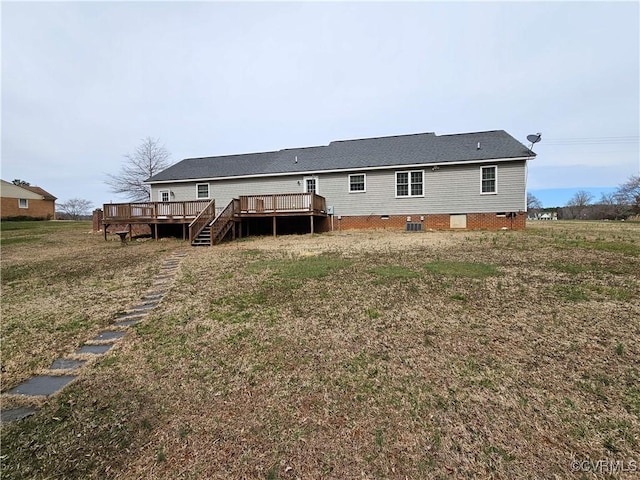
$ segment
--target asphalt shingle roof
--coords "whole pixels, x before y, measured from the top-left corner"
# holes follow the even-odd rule
[[[57,198],[40,187],[36,186],[22,186],[22,188],[26,189],[32,192],[37,194],[42,195],[45,200],[54,200],[54,202]]]
[[[287,149],[269,152],[185,159],[148,179],[147,183],[257,175],[316,172],[381,167],[405,166],[421,164],[474,161],[528,157],[535,157],[534,153],[503,130],[438,136],[430,133],[338,141],[334,141],[326,146]]]

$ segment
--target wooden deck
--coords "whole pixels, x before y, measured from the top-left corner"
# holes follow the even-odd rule
[[[183,238],[187,238],[191,241],[207,226],[212,224],[223,212],[227,219],[241,224],[243,219],[262,217],[273,217],[273,226],[275,235],[276,218],[281,216],[298,217],[311,217],[310,224],[313,233],[313,216],[327,217],[326,201],[324,197],[313,193],[288,193],[286,194],[252,195],[240,196],[225,207],[219,208],[213,200],[204,200],[169,202],[110,203],[103,206],[103,223],[105,239],[107,238],[107,228],[111,225],[128,225],[130,233],[132,224],[147,224],[155,228],[156,238],[158,237],[158,225],[169,224],[183,224]]]
[[[104,204],[103,213],[103,223],[110,224],[151,223],[188,223],[195,218],[201,211],[205,209],[210,202],[209,200],[198,200],[196,201],[170,202],[146,202],[130,203]]]
[[[259,216],[312,215],[326,216],[326,202],[324,198],[316,194],[308,193],[292,193],[288,194],[260,195],[239,196],[239,211],[235,213],[241,217]]]

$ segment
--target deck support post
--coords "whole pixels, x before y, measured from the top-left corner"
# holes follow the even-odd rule
[[[312,214],[310,217],[310,226],[311,234],[314,234],[314,217]]]
[[[154,224],[155,236],[155,240],[158,241],[158,223],[156,223]]]
[[[128,224],[129,236],[129,240],[132,241],[132,224]]]
[[[276,237],[276,217],[274,214],[273,219],[273,236]]]
[[[182,240],[185,241],[186,237],[186,225],[185,223],[181,224],[183,225],[182,234],[183,232],[182,236]]]

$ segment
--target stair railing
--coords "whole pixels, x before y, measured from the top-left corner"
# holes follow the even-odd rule
[[[211,221],[215,216],[215,201],[213,198],[200,213],[196,217],[189,225],[189,240],[192,244],[194,240]]]
[[[228,232],[230,224],[234,221],[234,217],[236,210],[237,199],[232,199],[225,209],[217,215],[211,226],[211,245],[219,243],[224,235]]]

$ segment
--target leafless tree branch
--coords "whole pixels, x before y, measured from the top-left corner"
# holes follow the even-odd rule
[[[78,220],[80,216],[87,213],[90,208],[92,207],[92,203],[90,201],[83,199],[75,198],[69,200],[66,202],[57,204],[57,209],[62,212],[69,216],[73,220]]]
[[[147,136],[136,149],[133,154],[127,154],[124,156],[125,160],[118,174],[107,174],[107,179],[105,183],[110,186],[113,193],[124,195],[131,201],[148,201],[150,198],[150,187],[142,182],[170,166],[170,155],[165,146],[161,144],[159,139],[154,139]]]

